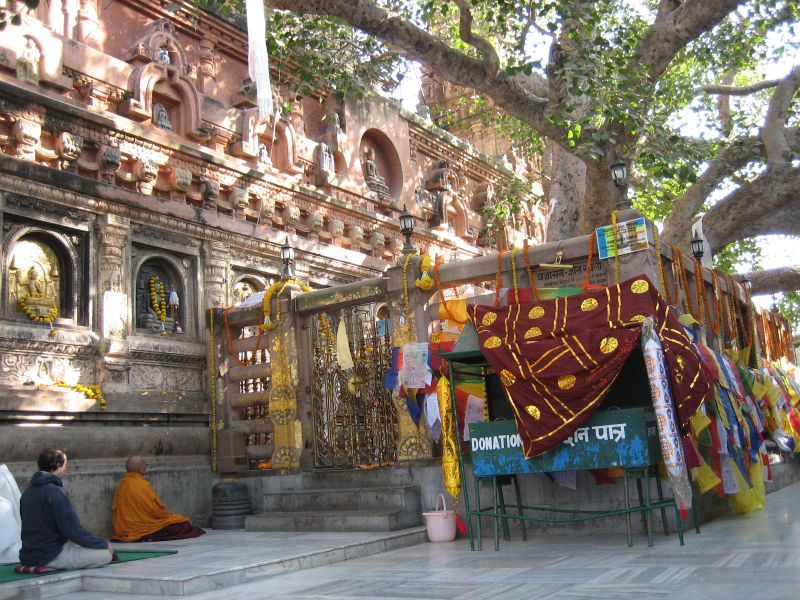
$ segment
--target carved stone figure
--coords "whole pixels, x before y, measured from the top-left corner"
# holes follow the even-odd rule
[[[317,162],[315,174],[315,185],[322,186],[327,184],[335,173],[335,162],[333,150],[329,145],[323,142],[318,145],[316,154],[317,158]]]
[[[345,141],[345,134],[342,128],[339,114],[335,111],[329,111],[326,115],[327,126],[324,140],[331,148],[333,153],[342,151]]]
[[[104,146],[100,155],[101,171],[101,175],[104,180],[110,183],[114,182],[116,172],[121,168],[121,153],[119,148],[114,146]]]
[[[309,215],[308,219],[308,223],[311,230],[316,233],[319,233],[322,229],[324,222],[324,218],[322,214],[318,212],[314,212]]]
[[[356,225],[351,227],[349,236],[351,241],[355,244],[359,244],[363,241],[364,237],[364,232],[362,227]]]
[[[377,193],[380,200],[387,200],[390,196],[388,187],[383,176],[378,173],[374,149],[370,147],[364,152],[363,165],[365,181],[369,189]]]
[[[274,216],[276,207],[275,200],[273,196],[267,192],[262,198],[261,209],[261,213],[262,217],[270,218]]]
[[[149,159],[139,159],[136,164],[135,174],[138,176],[137,189],[144,194],[150,194],[152,191],[156,180],[158,176],[159,166],[155,160]]]
[[[210,210],[216,210],[216,203],[219,196],[219,184],[215,181],[205,177],[201,179],[200,187],[200,191],[203,201],[203,208]]]
[[[56,139],[56,149],[60,158],[60,168],[65,169],[70,168],[74,162],[78,159],[82,151],[83,141],[82,136],[63,131]]]
[[[300,208],[295,205],[289,205],[284,209],[284,213],[283,215],[285,223],[289,226],[295,226],[299,223],[300,219]]]
[[[258,153],[257,162],[259,170],[269,170],[272,166],[272,162],[267,145],[261,142],[258,147]]]
[[[231,190],[230,196],[230,200],[235,209],[242,210],[247,207],[249,203],[249,194],[247,189],[242,187],[238,187]]]
[[[41,134],[41,124],[25,119],[17,119],[14,124],[12,129],[16,143],[15,146],[15,157],[27,160],[35,160],[36,157],[35,152],[40,140]]]
[[[248,281],[239,281],[235,286],[233,292],[233,305],[237,305],[242,303],[254,293],[254,290]]]
[[[335,218],[330,220],[330,233],[334,240],[342,237],[344,233],[344,222],[340,219]]]
[[[156,59],[158,63],[165,65],[171,65],[171,59],[169,51],[167,48],[162,46],[157,50],[157,54]]]
[[[40,77],[40,66],[41,52],[34,38],[28,37],[26,41],[26,45],[17,61],[16,67],[17,77],[21,80],[34,85],[38,85]]]
[[[184,193],[188,192],[191,186],[193,175],[190,170],[182,167],[173,168],[171,176],[173,188],[180,193]]]
[[[173,131],[173,125],[167,108],[163,104],[155,103],[153,110],[153,116],[152,120],[154,125],[157,127],[167,131]]]
[[[371,232],[370,239],[370,244],[374,250],[382,250],[385,245],[385,234],[377,229]]]

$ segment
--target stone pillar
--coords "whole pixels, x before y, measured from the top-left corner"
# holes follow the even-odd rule
[[[217,93],[217,59],[213,41],[206,39],[202,39],[199,44],[198,58],[199,62],[198,75],[198,87],[200,91],[206,95],[213,96]]]
[[[206,240],[203,244],[202,250],[204,261],[203,275],[204,277],[203,288],[206,294],[205,301],[207,307],[224,307],[228,305],[228,295],[227,291],[229,264],[230,246],[226,242]]]
[[[101,341],[97,370],[99,383],[103,386],[104,391],[123,393],[128,391],[128,372],[130,368],[128,357],[127,335],[130,315],[130,298],[128,292],[128,265],[127,261],[131,226],[129,218],[108,214],[102,216],[99,225],[100,252],[98,261],[99,267],[98,289],[100,298],[98,316]]]
[[[63,34],[66,38],[73,39],[75,38],[75,32],[77,21],[77,16],[79,8],[79,0],[62,0],[62,10],[64,21],[64,27]]]
[[[405,288],[402,264],[388,271],[389,281],[388,292],[390,313],[392,317],[393,346],[401,347],[406,344],[418,342],[427,338],[428,317],[424,307],[423,297],[414,282],[419,272],[421,258],[417,256],[411,259],[406,270],[408,297],[408,306],[405,305]],[[425,420],[422,416],[416,425],[408,412],[406,400],[393,393],[393,399],[398,417],[398,446],[397,455],[398,461],[418,460],[432,457],[431,435]],[[401,259],[405,263],[405,256]]]

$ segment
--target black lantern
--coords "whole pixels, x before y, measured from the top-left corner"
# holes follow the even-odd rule
[[[283,281],[289,280],[294,278],[293,264],[294,260],[294,248],[289,243],[288,235],[286,240],[280,251],[280,255],[283,262],[283,269],[281,277]]]
[[[414,218],[407,210],[406,206],[404,204],[403,211],[400,216],[400,227],[402,235],[405,237],[405,243],[402,252],[405,254],[413,254],[417,252],[411,242],[411,238],[414,228]]]
[[[751,292],[752,288],[752,283],[750,279],[745,276],[743,276],[740,282],[745,291],[749,294]]]
[[[779,308],[775,294],[773,294],[771,298],[772,298],[772,304],[770,310],[770,312],[774,314],[778,314],[780,309]]]
[[[695,258],[699,261],[703,258],[704,252],[704,243],[697,230],[695,230],[691,243],[692,252]]]
[[[616,187],[622,190],[626,190],[628,186],[628,169],[627,164],[620,162],[610,166],[613,181]]]
[[[610,166],[611,171],[612,181],[619,191],[619,195],[616,204],[616,210],[624,210],[632,207],[627,195],[628,183],[628,167],[626,163],[619,162]]]

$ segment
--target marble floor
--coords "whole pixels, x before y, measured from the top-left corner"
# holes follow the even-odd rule
[[[800,482],[768,495],[766,510],[750,515],[729,515],[704,525],[699,535],[692,530],[686,533],[686,546],[679,546],[676,535],[656,537],[654,547],[648,548],[644,537],[636,537],[632,549],[627,546],[624,534],[537,535],[523,541],[502,542],[496,553],[490,540],[485,540],[483,551],[470,552],[468,541],[406,545],[415,539],[399,537],[392,542],[381,542],[371,534],[314,534],[215,532],[202,538],[173,544],[180,552],[172,557],[89,571],[70,585],[54,582],[34,590],[17,590],[18,595],[2,596],[6,584],[0,585],[0,597],[57,597],[69,600],[149,600],[180,595],[195,600],[229,598],[286,600],[425,599],[483,600],[556,598],[583,599],[672,598],[682,600],[797,600],[800,596]],[[145,594],[142,588],[123,586],[123,579],[134,581],[159,563],[159,589]],[[275,567],[271,573],[265,565],[264,554],[278,558],[306,556],[307,564],[294,563]],[[231,576],[237,566],[245,570],[243,576]],[[229,575],[216,580],[214,574],[225,571]],[[192,584],[174,587],[179,580]],[[320,550],[328,554],[312,559]]]

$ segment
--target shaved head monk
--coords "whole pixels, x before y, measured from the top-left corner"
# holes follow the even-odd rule
[[[114,540],[123,542],[162,541],[193,538],[206,533],[202,529],[193,526],[187,517],[168,511],[149,482],[145,478],[148,464],[141,456],[131,456],[126,463],[126,474],[116,489],[112,503]]]

